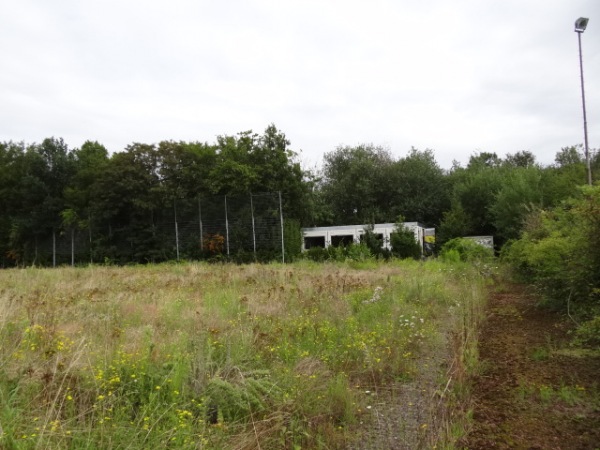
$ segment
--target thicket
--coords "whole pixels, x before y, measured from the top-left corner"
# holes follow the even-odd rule
[[[578,342],[600,347],[600,186],[595,186],[581,186],[576,196],[553,208],[544,210],[538,209],[530,212],[526,218],[520,239],[509,242],[503,250],[502,255],[505,260],[511,263],[523,280],[534,284],[544,296],[550,306],[560,309],[570,315],[575,320],[581,323],[577,334]]]
[[[442,247],[440,252],[440,256],[444,261],[455,262],[461,261],[466,262],[484,262],[489,261],[494,257],[494,253],[493,249],[487,248],[481,245],[472,239],[464,238],[455,238],[446,242]]]

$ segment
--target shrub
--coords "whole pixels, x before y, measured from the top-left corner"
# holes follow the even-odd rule
[[[600,186],[581,186],[579,197],[569,199],[559,206],[552,209],[532,212],[526,217],[521,237],[503,248],[501,255],[504,261],[509,262],[522,280],[534,284],[544,296],[545,302],[552,307],[574,315],[584,322],[577,330],[574,342],[579,345],[596,346],[600,345],[600,321],[598,314],[600,300]]]
[[[469,262],[490,259],[494,256],[492,250],[479,244],[475,240],[464,238],[455,238],[446,242],[442,247],[440,255],[444,259],[455,260],[457,253],[461,261]]]
[[[458,250],[454,249],[448,249],[448,250],[444,252],[440,255],[441,259],[445,262],[454,263],[460,262],[461,260],[461,256]]]
[[[325,248],[319,247],[312,247],[305,252],[305,258],[317,262],[321,262],[325,261],[328,257],[328,254]]]
[[[400,258],[411,258],[418,259],[421,255],[421,248],[418,242],[415,240],[414,233],[400,223],[396,225],[395,231],[391,234],[390,238],[392,249],[392,254]]]
[[[378,257],[382,254],[383,250],[383,243],[381,239],[374,232],[374,225],[369,223],[364,229],[364,233],[362,236],[362,243],[370,252],[372,256]]]
[[[578,328],[575,333],[576,336],[574,342],[575,344],[580,345],[591,347],[600,348],[600,315],[597,315],[592,319],[581,324]]]
[[[369,248],[364,244],[351,244],[346,247],[346,255],[348,260],[355,261],[365,261],[371,259],[373,255]]]
[[[286,262],[291,262],[300,256],[302,248],[302,230],[299,222],[295,220],[286,220],[284,223],[284,234],[285,256]]]

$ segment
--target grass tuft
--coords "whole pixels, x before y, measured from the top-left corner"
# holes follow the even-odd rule
[[[452,335],[452,355],[458,355],[438,387],[444,402],[435,397],[427,414],[436,415],[451,392],[446,388],[462,383],[464,370],[473,370],[477,360],[473,340],[482,294],[476,273],[463,264],[407,262],[318,265],[304,261],[294,265],[211,265],[192,263],[151,266],[2,270],[0,281],[0,449],[43,448],[241,448],[346,448],[364,432],[359,423],[368,421],[369,399],[364,394],[365,387],[379,393],[395,383],[416,382],[422,377],[441,377],[433,363],[428,376],[419,359],[447,350],[445,336]],[[435,421],[419,416],[419,439],[436,440]],[[558,394],[569,399],[567,390]]]

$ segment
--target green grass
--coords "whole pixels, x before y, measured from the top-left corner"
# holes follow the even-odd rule
[[[598,404],[599,398],[597,388],[587,389],[581,386],[577,385],[562,384],[558,386],[552,386],[545,384],[536,384],[529,382],[525,382],[520,380],[516,389],[516,396],[519,401],[528,402],[535,401],[546,407],[552,405],[552,406],[573,407],[580,405],[586,405],[589,407]]]
[[[382,264],[371,262],[361,265],[300,263],[293,265],[209,265],[193,263],[114,268],[108,267],[2,270],[0,279],[0,447],[8,449],[51,448],[248,448],[343,448],[356,437],[367,400],[359,394],[365,386],[378,388],[398,380],[417,378],[419,359],[432,345],[446,346],[446,332],[456,337],[452,351],[462,353],[454,368],[476,364],[472,335],[483,296],[483,282],[466,265],[415,262]],[[449,386],[440,378],[441,388]]]

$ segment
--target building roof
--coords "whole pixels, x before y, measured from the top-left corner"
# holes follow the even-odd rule
[[[316,232],[339,231],[352,231],[363,230],[370,225],[364,224],[362,225],[340,225],[336,226],[316,227],[312,227],[302,228],[302,232]],[[394,228],[396,225],[396,223],[381,223],[379,224],[374,224],[374,229],[389,228]],[[417,222],[404,222],[403,225],[409,227],[417,226],[424,228],[424,225]]]

